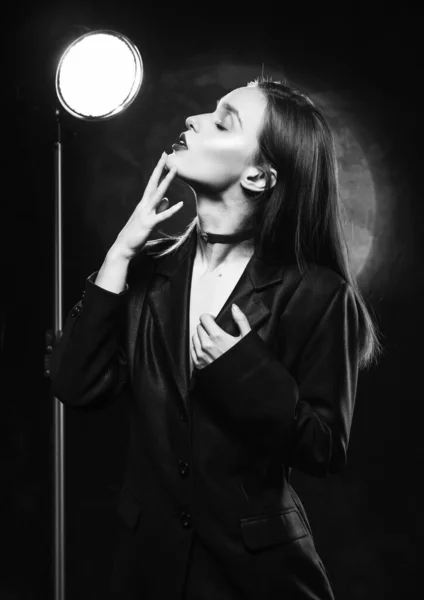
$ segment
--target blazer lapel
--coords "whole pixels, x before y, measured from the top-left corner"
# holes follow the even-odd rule
[[[192,273],[197,244],[197,233],[194,229],[192,234],[176,252],[159,259],[156,266],[156,274],[166,278],[154,278],[154,283],[146,296],[158,328],[172,373],[183,402],[188,410],[187,398],[190,386],[189,323],[190,296]],[[215,319],[218,326],[231,335],[235,336],[239,335],[239,329],[232,316],[231,305],[234,301],[238,305],[246,316],[252,329],[256,331],[269,319],[270,311],[261,298],[262,291],[283,281],[283,265],[269,265],[253,254],[243,273]]]
[[[153,261],[144,261],[141,268],[137,265],[139,272],[142,273],[142,277],[132,277],[134,270],[137,274],[137,268],[133,268],[129,277],[129,297],[127,305],[126,321],[128,328],[125,340],[126,344],[126,352],[128,359],[128,363],[131,383],[134,384],[135,352],[136,344],[141,314],[143,306],[151,279],[154,274],[154,265]]]

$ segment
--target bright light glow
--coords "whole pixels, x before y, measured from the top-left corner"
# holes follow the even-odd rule
[[[112,116],[125,109],[134,99],[140,88],[143,76],[143,67],[140,55],[137,49],[124,35],[109,31],[97,31],[85,35],[76,40],[65,52],[60,61],[56,75],[56,88],[59,99],[68,112],[80,118],[93,119],[104,119]]]

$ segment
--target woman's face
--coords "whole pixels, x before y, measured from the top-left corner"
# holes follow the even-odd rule
[[[196,191],[222,192],[240,180],[244,170],[250,163],[250,158],[258,148],[258,135],[261,129],[266,107],[266,98],[260,89],[255,87],[242,87],[234,90],[221,98],[214,112],[188,117],[186,121],[187,130],[185,136],[187,149],[176,149],[169,155],[166,163],[168,168],[177,167],[177,176],[188,183]]]

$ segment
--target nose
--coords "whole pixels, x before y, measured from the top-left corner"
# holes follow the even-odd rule
[[[192,116],[190,116],[186,119],[185,124],[187,128],[187,129],[191,129],[195,131],[196,131],[197,126],[197,122],[195,118]]]

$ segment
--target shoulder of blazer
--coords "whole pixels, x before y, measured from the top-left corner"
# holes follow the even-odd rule
[[[288,269],[292,274],[292,279],[296,281],[289,302],[290,304],[288,312],[286,309],[287,305],[285,303],[281,319],[289,328],[294,328],[299,332],[302,328],[307,327],[309,332],[319,322],[335,296],[343,286],[348,285],[344,278],[332,269],[326,266],[307,263],[305,272],[302,275],[296,265],[289,265]],[[309,333],[307,333],[305,339]]]
[[[346,280],[334,270],[329,267],[321,265],[308,264],[307,269],[302,278],[301,283],[303,287],[312,290],[319,290],[321,295],[331,297],[339,289],[342,284],[347,284]]]
[[[301,275],[297,265],[289,265],[289,271],[293,270],[297,283],[287,304],[284,305],[280,320],[286,336],[293,336],[296,340],[296,352],[298,358],[294,358],[295,354],[293,352],[293,373],[298,367],[298,362],[307,344],[332,302],[343,286],[347,285],[345,280],[332,269],[321,265],[308,264],[305,272]]]

